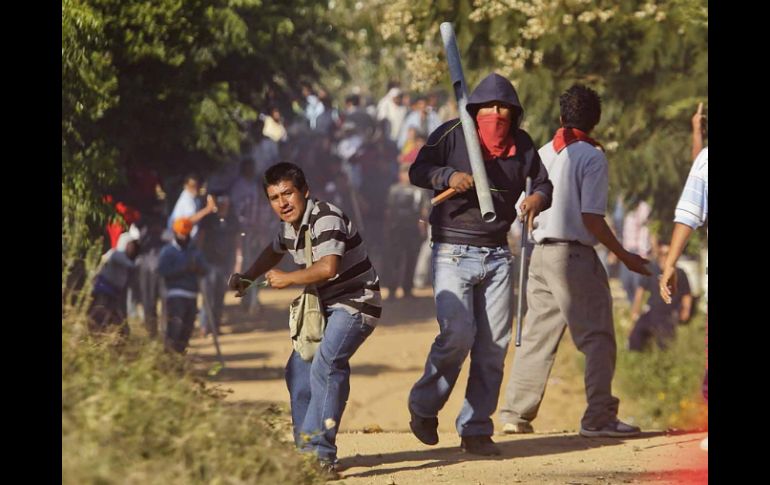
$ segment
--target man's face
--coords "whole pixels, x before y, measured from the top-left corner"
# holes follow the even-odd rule
[[[135,260],[138,255],[139,251],[139,246],[137,242],[135,241],[130,241],[126,246],[125,252],[128,257],[132,260]]]
[[[482,104],[478,111],[478,115],[499,114],[505,117],[509,120],[512,120],[513,113],[513,109],[510,105],[503,103],[499,101],[492,101],[487,103]]]
[[[296,187],[292,181],[286,180],[281,180],[276,184],[267,186],[267,196],[272,208],[282,221],[289,223],[296,227],[300,222],[303,215],[307,203],[306,199],[309,195],[309,190],[306,190],[304,194]]]
[[[193,195],[198,195],[199,190],[199,186],[198,181],[194,179],[191,179],[187,181],[185,185],[185,189]]]

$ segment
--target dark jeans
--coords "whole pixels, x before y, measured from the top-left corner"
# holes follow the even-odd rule
[[[660,349],[665,350],[670,342],[675,338],[675,332],[677,321],[676,315],[669,315],[651,312],[647,312],[640,317],[637,321],[629,336],[629,350],[636,351],[643,351],[648,342],[654,338]]]
[[[119,297],[102,293],[94,293],[93,300],[88,310],[89,326],[90,331],[98,333],[108,331],[113,327],[119,328],[121,334],[125,336],[129,335],[129,327],[126,321],[125,309],[126,307],[124,298]]]
[[[166,334],[166,347],[181,353],[185,351],[192,333],[197,311],[196,299],[179,297],[171,297],[167,299],[168,319]]]
[[[157,259],[153,264],[143,261],[139,263],[138,273],[139,287],[144,314],[144,323],[150,337],[155,337],[158,333],[158,325],[157,302],[161,299],[162,315],[166,312],[162,291],[163,280],[157,271]]]
[[[422,242],[420,238],[409,237],[405,229],[394,228],[389,231],[391,238],[385,252],[386,258],[383,266],[386,270],[387,280],[386,285],[390,291],[389,297],[393,298],[396,290],[400,285],[403,289],[404,295],[407,296],[411,293],[416,265],[417,258]]]

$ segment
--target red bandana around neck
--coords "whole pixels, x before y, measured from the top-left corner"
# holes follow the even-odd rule
[[[497,157],[504,158],[513,156],[516,152],[516,148],[513,137],[510,130],[511,120],[496,113],[477,115],[476,118],[480,143],[484,160],[487,161]]]
[[[571,144],[578,141],[583,141],[589,143],[603,151],[605,150],[599,142],[588,136],[588,134],[583,131],[576,128],[568,127],[562,127],[557,130],[553,140],[554,149],[558,153]]]

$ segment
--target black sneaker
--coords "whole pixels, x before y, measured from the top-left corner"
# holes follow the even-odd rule
[[[461,437],[461,447],[465,452],[478,455],[487,456],[501,455],[499,447],[493,442],[490,436],[468,436],[466,437]]]
[[[588,428],[581,426],[579,434],[584,437],[616,437],[620,438],[638,436],[641,431],[639,427],[633,426],[616,419],[601,428]]]
[[[422,443],[429,445],[436,445],[439,441],[437,430],[438,426],[438,421],[437,417],[429,418],[425,418],[417,415],[409,408],[411,419],[409,424],[412,432]]]

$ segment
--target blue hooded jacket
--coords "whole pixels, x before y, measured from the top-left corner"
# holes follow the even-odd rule
[[[194,292],[198,292],[198,278],[205,275],[210,269],[201,252],[196,248],[192,242],[188,243],[185,247],[181,247],[175,240],[163,247],[160,253],[157,271],[164,278],[167,290],[178,289]]]

